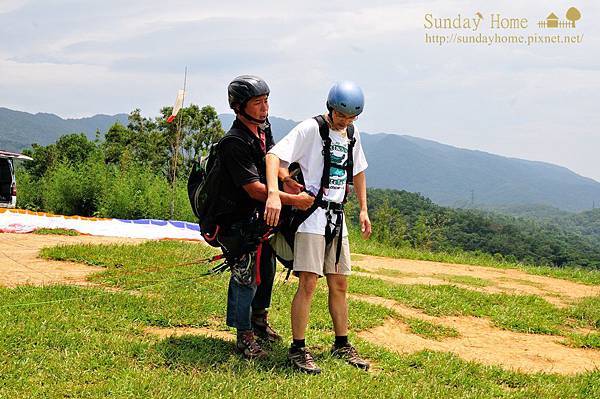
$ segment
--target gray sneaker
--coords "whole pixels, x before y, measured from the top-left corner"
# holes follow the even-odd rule
[[[364,370],[368,370],[370,366],[369,362],[360,357],[355,347],[347,343],[347,345],[340,347],[333,346],[331,350],[332,357],[333,356],[344,360],[348,363],[353,366]]]
[[[291,347],[288,353],[288,358],[293,367],[298,370],[305,373],[310,374],[320,374],[321,370],[315,363],[313,358],[311,354],[306,347],[298,348]]]

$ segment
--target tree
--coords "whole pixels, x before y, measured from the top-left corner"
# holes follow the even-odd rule
[[[184,158],[183,159],[184,166],[189,170],[192,162],[197,156],[201,154],[205,155],[208,147],[220,139],[224,134],[224,132],[216,110],[211,106],[204,106],[201,110],[194,127],[183,141]]]
[[[48,169],[52,167],[57,161],[57,156],[55,144],[51,144],[47,146],[42,146],[36,143],[32,144],[32,149],[26,149],[22,152],[33,159],[32,161],[28,161],[23,164],[25,171],[31,175],[35,181],[43,177]]]
[[[87,160],[97,149],[96,144],[88,139],[84,133],[80,133],[76,134],[69,134],[61,136],[55,144],[58,159],[64,160],[74,165],[80,164]]]
[[[163,134],[159,127],[158,123],[149,118],[142,117],[140,109],[135,109],[129,115],[127,128],[131,131],[131,135],[130,147],[134,161],[140,165],[147,166],[156,173],[161,173],[166,177],[168,172],[169,155],[167,143]]]
[[[399,209],[391,207],[388,199],[385,198],[382,204],[376,208],[373,214],[373,235],[378,241],[395,246],[401,246],[405,241],[405,237],[407,230],[407,225]]]
[[[567,10],[566,17],[568,20],[572,22],[572,27],[575,27],[575,22],[581,18],[581,14],[577,8],[573,7],[572,7]]]
[[[168,153],[168,160],[174,161],[176,152],[178,152],[177,164],[170,162],[168,175],[170,181],[177,177],[173,174],[177,171],[177,175],[188,173],[191,162],[198,154],[204,153],[210,144],[215,142],[224,135],[224,132],[215,109],[211,106],[204,106],[201,110],[195,103],[189,106],[181,109],[173,123],[167,123],[166,119],[171,115],[172,107],[163,107],[161,110],[161,116],[155,120],[162,134]]]
[[[34,143],[31,149],[24,150],[23,153],[33,158],[33,161],[29,161],[24,164],[24,168],[35,179],[39,179],[45,175],[48,170],[63,162],[73,165],[77,165],[83,163],[98,150],[95,142],[91,141],[82,133],[75,133],[61,136],[56,143],[44,146]]]
[[[111,126],[105,135],[105,140],[102,145],[104,152],[105,162],[109,164],[119,164],[124,153],[130,149],[133,133],[133,132],[124,126],[117,122]]]
[[[111,126],[105,135],[105,139],[101,146],[104,152],[105,162],[109,164],[117,164],[125,168],[128,162],[132,162],[137,165],[149,168],[153,173],[167,175],[168,167],[168,153],[162,133],[155,122],[148,118],[143,117],[139,109],[135,109],[129,114],[128,123],[126,127],[118,122]]]

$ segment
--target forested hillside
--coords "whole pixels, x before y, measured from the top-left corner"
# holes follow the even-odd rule
[[[137,109],[130,114],[126,126],[117,123],[109,128],[104,139],[91,141],[83,134],[62,135],[56,143],[45,146],[35,146],[27,152],[35,161],[24,163],[18,173],[19,194],[18,207],[64,214],[126,218],[172,218],[194,221],[186,190],[187,177],[192,159],[225,133],[214,109],[209,106],[201,108],[193,104],[181,111],[182,136],[177,151],[176,126],[165,121],[172,109],[166,106],[156,118],[144,118]],[[373,239],[393,247],[408,247],[420,250],[439,252],[468,252],[489,254],[503,261],[560,266],[573,265],[600,268],[600,240],[591,238],[597,231],[598,212],[585,213],[573,220],[587,236],[545,221],[537,221],[484,211],[446,208],[436,204],[430,199],[420,194],[388,189],[369,189],[369,206],[374,228]],[[357,225],[357,204],[352,196],[347,209],[350,227],[355,229]],[[178,152],[176,169],[173,159]],[[171,214],[171,202],[175,206]]]
[[[454,207],[510,207],[544,205],[572,212],[579,212],[591,209],[594,203],[600,204],[600,183],[577,174],[563,167],[546,163],[505,157],[480,151],[463,149],[425,139],[399,134],[370,134],[362,132],[363,145],[369,163],[368,182],[370,187],[395,189],[421,193],[440,205]],[[97,131],[101,140],[115,121],[127,126],[127,114],[97,115],[89,118],[73,119],[64,119],[52,114],[33,114],[0,108],[0,149],[19,151],[34,144],[47,145],[55,142],[62,135],[73,133],[84,133],[89,140],[95,139]],[[292,129],[298,122],[273,116],[270,119],[274,136],[277,140]],[[225,131],[229,128],[234,117],[230,114],[221,114],[219,118]],[[361,127],[359,120],[356,126]]]
[[[485,252],[506,260],[559,266],[576,265],[600,268],[600,239],[580,234],[576,231],[561,227],[553,223],[520,218],[486,211],[448,208],[439,206],[420,194],[393,190],[369,189],[369,207],[374,226],[374,237],[395,246],[408,246],[436,251],[451,251],[456,249]],[[358,215],[356,203],[351,202],[349,215],[356,223]]]

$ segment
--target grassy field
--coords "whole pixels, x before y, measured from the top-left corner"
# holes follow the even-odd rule
[[[570,376],[538,373],[524,374],[466,361],[447,353],[424,351],[409,355],[400,355],[351,335],[351,339],[374,364],[374,371],[365,374],[328,355],[333,336],[323,281],[315,297],[307,340],[324,372],[318,377],[294,373],[286,364],[287,343],[290,338],[289,305],[296,286],[294,280],[276,283],[271,313],[273,325],[285,336],[285,343],[272,347],[270,357],[264,361],[247,362],[233,354],[233,342],[197,335],[164,338],[144,332],[146,327],[207,327],[219,330],[228,330],[223,321],[228,274],[200,277],[209,267],[204,264],[181,265],[212,255],[214,250],[196,244],[164,241],[136,245],[68,246],[44,249],[43,257],[81,262],[105,267],[104,271],[93,276],[92,281],[118,290],[64,286],[0,288],[0,398],[132,397],[187,398],[287,397],[292,398],[354,397],[369,398],[479,398],[488,397],[525,398],[600,398],[600,371]],[[350,282],[351,292],[392,299],[432,315],[471,315],[490,318],[500,328],[544,334],[557,334],[575,327],[586,327],[594,332],[586,335],[572,333],[571,345],[597,348],[600,323],[600,298],[588,298],[562,310],[537,297],[479,293],[450,285],[432,286],[405,286],[365,277],[353,276]],[[350,300],[351,329],[355,332],[381,325],[387,317],[404,320],[414,334],[440,340],[458,335],[456,331],[436,324],[403,317],[384,307],[357,300]]]
[[[499,268],[514,268],[522,270],[528,273],[569,280],[591,285],[600,285],[600,270],[577,267],[559,267],[528,265],[528,264],[508,262],[486,253],[474,253],[462,251],[457,251],[452,253],[446,252],[436,252],[417,249],[410,247],[393,247],[385,245],[373,240],[361,240],[359,230],[350,228],[349,231],[352,252],[370,255],[388,257],[430,261],[459,264],[464,264],[484,266]]]
[[[45,235],[57,235],[76,236],[81,235],[78,231],[70,229],[58,228],[40,228],[33,231],[34,234]]]

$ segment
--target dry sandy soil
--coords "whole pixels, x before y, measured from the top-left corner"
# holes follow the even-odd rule
[[[382,326],[358,333],[362,338],[400,353],[411,353],[426,349],[453,353],[464,359],[490,365],[500,365],[506,368],[523,372],[543,372],[565,374],[574,374],[600,368],[600,350],[573,348],[563,345],[564,337],[521,333],[498,329],[488,319],[473,317],[433,317],[390,300],[377,297],[363,297],[356,298],[384,306],[392,309],[402,316],[416,318],[454,329],[459,333],[459,337],[451,337],[440,340],[429,339],[413,334],[404,322],[394,319],[388,319]]]
[[[407,325],[396,319],[386,320],[382,326],[360,332],[359,337],[401,353],[411,353],[426,349],[453,353],[467,360],[527,372],[546,372],[564,374],[573,374],[600,368],[600,350],[571,348],[563,344],[564,337],[519,333],[498,329],[486,318],[464,317],[432,317],[420,311],[383,298],[367,296],[356,296],[355,298],[389,307],[402,316],[421,319],[458,330],[459,336],[435,340],[422,337],[411,333]],[[558,306],[565,306],[584,297],[600,295],[600,288],[554,278],[532,275],[519,270],[397,259],[358,255],[353,255],[353,266],[359,266],[363,271],[358,273],[400,284],[453,284],[464,288],[482,292],[537,295]],[[0,234],[0,285],[11,287],[22,284],[44,285],[57,283],[87,285],[86,277],[100,268],[69,262],[49,261],[36,257],[42,247],[63,244],[88,243],[138,243],[144,240],[103,237],[79,236],[60,236],[25,234]],[[146,333],[162,337],[195,334],[206,335],[221,339],[233,340],[232,333],[210,326],[205,328],[146,328]]]
[[[111,237],[45,235],[0,233],[0,285],[11,287],[24,284],[43,285],[60,283],[83,285],[87,284],[86,277],[90,274],[102,270],[102,268],[71,262],[49,261],[38,257],[38,253],[42,248],[65,244],[91,243],[96,244],[121,243],[132,244],[139,243],[146,240]]]

